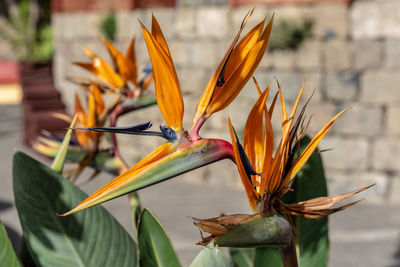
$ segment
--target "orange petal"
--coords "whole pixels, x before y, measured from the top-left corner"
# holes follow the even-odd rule
[[[96,113],[96,103],[94,95],[92,92],[93,90],[94,92],[94,86],[91,86],[90,89],[88,96],[88,113],[87,120],[85,126],[86,127],[95,127],[97,126],[96,119],[97,118]]]
[[[282,182],[282,186],[286,186],[286,184],[292,180],[298,172],[305,164],[313,153],[322,139],[328,131],[338,117],[339,117],[348,109],[344,109],[346,110],[343,110],[330,120],[316,135],[311,141],[293,165],[292,167],[285,177]]]
[[[239,64],[221,87],[216,87],[214,94],[206,111],[209,117],[213,113],[221,110],[228,106],[235,98],[253,74],[264,54],[267,46],[272,26],[273,17],[269,23],[257,42],[252,46],[246,55],[244,59],[237,63]]]
[[[131,64],[127,61],[125,56],[117,49],[108,40],[104,38],[102,38],[102,40],[108,51],[113,61],[114,65],[118,71],[119,74],[123,77],[125,81],[127,80],[131,80],[132,78],[132,68]]]
[[[268,96],[269,88],[269,86],[261,95],[253,107],[249,115],[245,126],[244,135],[244,148],[250,162],[255,169],[256,173],[260,173],[263,171],[264,155],[264,142],[263,127],[259,127],[263,125],[263,115],[265,107],[265,103]],[[257,183],[253,180],[253,184],[257,187]]]
[[[240,157],[238,149],[232,126],[230,119],[228,119],[230,134],[231,136],[235,159],[238,170],[243,184],[245,189],[250,206],[254,211],[256,210],[258,201],[259,200],[258,195],[253,186],[250,182],[248,178],[241,160]]]
[[[89,86],[93,84],[97,86],[102,89],[101,93],[105,93],[106,94],[112,92],[116,92],[116,93],[120,92],[120,90],[111,84],[107,82],[102,81],[84,77],[68,77],[67,75],[66,80],[67,80],[78,85],[82,87],[83,89],[88,90]],[[88,64],[92,65],[89,63],[74,63],[75,65],[80,64]]]
[[[152,73],[142,84],[142,86],[141,84],[143,90],[146,89],[147,89],[147,88],[153,80],[154,79],[154,75]]]
[[[137,80],[137,64],[134,47],[135,47],[135,41],[136,37],[137,36],[133,35],[128,48],[126,52],[126,57],[125,55],[126,62],[128,62],[130,66],[131,73],[130,80],[133,84],[137,86],[138,85]]]
[[[149,154],[132,167],[130,170],[133,171],[137,170],[144,167],[149,164],[154,162],[160,159],[169,153],[173,150],[173,147],[171,143],[169,142],[163,144],[154,150]]]
[[[91,85],[89,88],[90,93],[93,95],[95,102],[96,113],[96,117],[99,117],[103,112],[105,108],[105,105],[100,91],[97,85]]]
[[[182,129],[183,109],[183,102],[178,79],[172,59],[166,51],[169,51],[168,47],[162,47],[167,45],[161,33],[157,28],[154,30],[155,36],[151,35],[145,27],[141,24],[143,34],[148,50],[150,58],[152,63],[157,100],[160,110],[168,126],[178,132]],[[156,24],[157,23],[153,21],[153,25]],[[152,20],[155,20],[154,16]]]
[[[100,79],[113,85],[118,88],[124,87],[125,83],[123,79],[117,74],[109,64],[100,57],[98,56],[93,52],[87,48],[84,48],[85,53],[91,58],[93,68],[91,69],[87,69],[90,71],[94,74]],[[82,66],[78,62],[77,66],[78,65]]]
[[[222,70],[225,65],[228,58],[232,52],[240,36],[240,35],[252,14],[254,10],[253,8],[245,17],[238,32],[235,37],[220,63],[219,64],[215,72],[214,72],[197,104],[196,109],[195,118],[194,116],[193,124],[195,124],[198,118],[202,117],[206,112],[206,110],[213,96],[216,86],[218,78]]]
[[[226,64],[224,76],[226,80],[239,65],[246,57],[249,52],[253,46],[257,43],[262,32],[265,24],[265,18],[257,25],[246,34],[234,48]]]
[[[169,58],[173,58],[171,56],[171,54],[163,34],[161,28],[154,15],[152,13],[152,21],[151,34],[153,37],[158,43],[161,49],[163,49]]]
[[[78,122],[85,125],[85,124],[87,120],[86,114],[83,108],[79,98],[77,94],[75,92],[75,100],[74,111],[74,115],[76,115],[78,116],[77,119]]]

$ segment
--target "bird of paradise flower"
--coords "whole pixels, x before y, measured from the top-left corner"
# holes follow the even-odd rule
[[[73,64],[77,65],[90,72],[98,78],[97,80],[85,78],[68,77],[68,79],[73,82],[80,85],[85,88],[89,88],[90,85],[96,85],[105,92],[119,93],[129,98],[137,98],[142,92],[148,88],[153,78],[151,66],[150,64],[144,69],[145,77],[138,79],[137,62],[134,50],[136,37],[134,35],[131,40],[125,55],[120,51],[109,41],[107,39],[101,38],[101,40],[107,49],[113,62],[114,68],[108,64],[105,60],[86,47],[82,48],[86,54],[90,58],[91,62],[74,62]]]
[[[231,103],[251,77],[265,53],[271,31],[273,17],[267,25],[265,19],[258,24],[252,29],[239,41],[240,35],[248,21],[253,11],[246,15],[238,32],[223,58],[208,83],[198,103],[190,131],[186,131],[182,126],[183,114],[183,102],[179,83],[169,49],[157,20],[153,15],[152,20],[151,34],[141,23],[142,30],[149,54],[154,74],[154,80],[158,105],[166,122],[166,126],[160,126],[160,132],[147,131],[152,123],[142,124],[134,127],[118,128],[103,127],[99,128],[89,128],[89,130],[114,132],[141,135],[156,135],[164,138],[168,141],[161,145],[131,168],[98,190],[82,202],[76,208],[62,215],[68,215],[114,198],[168,179],[189,171],[225,158],[234,159],[232,146],[229,142],[219,139],[204,139],[199,136],[199,130],[204,123],[212,114],[225,108]]]
[[[202,238],[199,244],[205,245],[211,241],[221,246],[236,247],[248,247],[269,246],[294,248],[284,252],[286,257],[282,257],[283,261],[295,262],[297,257],[287,257],[288,251],[295,254],[296,250],[292,245],[293,240],[290,228],[291,222],[290,215],[301,216],[307,218],[318,218],[326,216],[349,207],[359,202],[357,201],[336,207],[334,205],[372,186],[366,186],[344,194],[317,198],[290,204],[284,203],[281,199],[291,188],[292,183],[297,174],[315,151],[318,145],[338,117],[342,115],[346,110],[342,110],[327,123],[315,136],[306,147],[303,152],[299,154],[300,141],[306,130],[306,126],[304,114],[308,100],[295,120],[296,112],[304,86],[301,89],[290,115],[288,115],[279,83],[278,84],[279,96],[282,108],[282,137],[274,153],[274,136],[271,120],[277,97],[276,95],[269,109],[265,103],[269,92],[269,85],[262,94],[257,83],[256,83],[260,96],[250,112],[245,126],[244,137],[244,146],[241,145],[229,118],[228,120],[236,164],[251,208],[255,213],[250,215],[246,214],[236,214],[207,219],[200,219],[194,218],[195,224],[210,235]]]
[[[75,181],[80,173],[86,166],[90,165],[95,168],[95,173],[93,177],[101,170],[114,174],[118,174],[123,168],[122,162],[107,151],[103,151],[98,148],[103,134],[97,132],[79,131],[75,132],[77,142],[72,142],[69,146],[67,155],[67,159],[73,162],[79,162],[79,168],[65,172],[71,173],[70,181]],[[97,85],[92,85],[88,88],[87,107],[87,111],[84,109],[79,97],[75,93],[75,99],[74,116],[77,116],[77,122],[76,124],[78,128],[93,127],[102,127],[106,122],[107,117],[118,101],[118,96],[111,105],[106,107],[100,90]],[[33,144],[33,149],[46,156],[55,157],[61,146],[61,139],[54,136],[50,137],[40,136]],[[72,122],[72,118],[63,114],[54,114],[55,116],[68,122]]]

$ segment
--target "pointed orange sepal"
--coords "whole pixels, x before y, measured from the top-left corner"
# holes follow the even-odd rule
[[[138,86],[137,77],[137,62],[135,52],[135,41],[136,37],[134,34],[131,39],[130,43],[126,52],[125,58],[126,62],[130,65],[130,72],[131,70],[130,77],[130,81],[137,86]]]
[[[243,184],[245,189],[250,206],[255,212],[256,210],[259,199],[258,195],[252,184],[250,182],[248,178],[241,160],[237,146],[236,139],[234,134],[232,125],[230,119],[228,119],[229,128],[234,152],[234,155],[237,167]]]
[[[314,137],[298,158],[283,180],[281,184],[281,187],[285,187],[295,176],[306,163],[313,153],[322,139],[324,137],[335,121],[338,118],[345,112],[348,110],[346,109],[345,109],[340,112],[327,123]]]
[[[233,101],[250,78],[264,55],[268,42],[272,26],[273,16],[262,33],[265,22],[264,20],[256,26],[236,45],[239,36],[248,19],[245,19],[240,30],[230,48],[207,85],[206,89],[198,103],[195,118],[203,116],[208,117],[212,114],[225,108]]]
[[[148,50],[153,70],[157,101],[161,112],[168,126],[178,132],[182,129],[183,111],[184,109],[182,97],[178,79],[172,59],[169,52],[169,49],[156,20],[153,15],[152,28],[152,34],[141,24],[143,34]]]
[[[124,78],[125,82],[128,80],[132,80],[134,76],[132,64],[126,58],[111,42],[104,38],[102,38],[102,41],[106,47],[113,61],[114,65],[118,71],[119,74]]]

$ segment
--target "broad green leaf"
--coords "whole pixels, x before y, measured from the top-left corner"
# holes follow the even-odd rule
[[[238,267],[254,267],[254,258],[255,250],[252,248],[229,248],[229,251],[232,259]]]
[[[158,267],[162,266],[169,267],[181,266],[178,259],[176,254],[166,233],[160,222],[150,210],[144,209],[141,216],[138,228],[138,244],[140,253],[139,258],[140,266],[151,267]]]
[[[21,152],[17,151],[14,155],[13,170],[13,181],[15,201],[23,231],[24,240],[35,263],[40,266],[137,266],[137,248],[136,244],[118,222],[103,208],[99,206],[86,212],[66,217],[57,217],[56,212],[61,213],[70,209],[87,196],[84,192],[51,169]]]
[[[57,153],[56,157],[55,157],[51,166],[52,169],[59,173],[62,173],[69,145],[73,129],[72,128],[74,127],[77,117],[77,115],[75,115],[63,140],[59,150]]]
[[[327,266],[329,250],[328,225],[328,218],[326,217],[315,219],[307,219],[297,216],[293,216],[292,219],[298,232],[300,244],[298,252],[299,266],[308,267],[318,266],[319,267]],[[288,192],[283,199],[286,203],[293,203],[327,195],[327,191],[326,180],[321,156],[319,153],[315,153],[297,175],[292,186],[294,192]],[[304,137],[301,141],[301,152],[311,140],[307,137]]]
[[[1,266],[14,267],[16,267],[21,266],[11,243],[9,239],[6,231],[5,228],[1,222],[0,223],[0,260]]]
[[[234,265],[233,261],[224,254],[219,248],[214,246],[214,245],[211,241],[206,247],[202,249],[191,264],[190,267],[206,267],[204,266],[211,267],[233,267]]]

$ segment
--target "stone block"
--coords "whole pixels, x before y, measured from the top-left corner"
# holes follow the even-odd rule
[[[207,40],[201,40],[203,41],[199,41],[192,43],[191,64],[193,66],[196,68],[201,67],[212,69],[216,69],[223,52],[221,52],[217,54],[216,47],[215,43],[211,41]]]
[[[81,26],[83,29],[82,37],[93,37],[95,38],[103,35],[101,31],[101,24],[102,20],[109,14],[102,12],[88,12],[83,16],[84,20],[84,24]],[[117,29],[116,38],[118,35],[118,29],[119,25],[117,21]],[[116,15],[117,17],[119,12],[117,12]]]
[[[400,136],[400,106],[392,106],[392,105],[388,107],[387,112],[387,132],[389,135],[393,135]]]
[[[389,201],[396,204],[400,203],[400,176],[395,176],[397,177],[392,177],[392,179],[390,179],[390,184],[389,197]]]
[[[324,93],[323,91],[322,84],[322,80],[323,78],[321,72],[317,71],[307,71],[305,72],[301,72],[299,73],[300,79],[304,82],[305,90],[303,98],[303,100],[307,100],[308,99],[308,95],[312,95],[310,94],[313,93],[312,97],[311,102],[315,102],[322,101]]]
[[[398,87],[400,83],[400,71],[390,70],[382,70],[378,71],[368,71],[364,72],[361,78],[361,93],[360,100],[365,103],[375,103],[379,104],[386,103],[395,103],[400,101],[400,96],[399,92]]]
[[[228,9],[220,7],[203,7],[198,9],[195,17],[196,25],[197,29],[196,30],[197,35],[201,38],[223,39],[227,38],[229,29],[228,16]]]
[[[195,9],[184,8],[180,8],[176,10],[175,16],[175,35],[179,38],[188,39],[192,39],[196,37],[196,32],[195,13]]]
[[[177,74],[179,78],[181,89],[186,92],[203,92],[204,89],[208,81],[209,80],[205,78],[205,73],[197,70],[195,69],[177,68]]]
[[[244,18],[249,11],[250,10],[255,7],[250,5],[248,6],[242,6],[235,8],[231,9],[231,12],[229,13],[231,17],[231,26],[229,30],[230,31],[229,36],[233,37],[239,30]],[[253,13],[253,14],[247,24],[246,27],[242,33],[242,37],[243,36],[251,29],[255,26],[265,18],[270,19],[274,11],[275,10],[271,8],[267,8],[266,6],[258,6]],[[275,18],[277,17],[276,15]]]
[[[173,52],[173,61],[176,66],[177,67],[182,68],[186,68],[192,64],[192,60],[191,60],[193,53],[193,44],[189,42],[185,41],[175,41],[177,42],[172,42],[170,49],[175,52]]]
[[[381,1],[356,1],[351,9],[352,35],[354,39],[364,39],[362,38],[376,39],[384,37],[395,38],[400,37],[400,27],[398,27],[400,19],[400,1],[383,0]]]
[[[400,66],[400,40],[390,39],[389,40],[385,40],[384,45],[384,66],[388,68],[399,68]]]
[[[58,41],[62,41],[62,38],[63,40],[65,30],[64,29],[64,13],[53,13],[51,17],[53,34],[54,42],[57,43]],[[3,25],[4,24],[0,25],[3,26]]]
[[[255,76],[261,88],[265,89],[268,84],[271,83],[271,93],[274,95],[278,91],[277,82],[275,81],[279,81],[285,101],[293,102],[297,97],[299,91],[302,85],[303,79],[298,72],[282,71],[271,72],[265,71],[256,71],[254,76]],[[249,81],[250,89],[246,91],[248,91],[247,97],[250,99],[255,100],[258,98],[258,94],[252,82],[253,81]]]
[[[358,103],[354,103],[350,104],[346,104],[345,107],[351,108],[341,116],[335,123],[335,133],[347,135],[362,136],[367,136],[371,137],[379,135],[383,133],[383,109],[379,107],[367,105],[363,105]]]
[[[228,160],[224,160],[212,164],[206,167],[204,177],[206,184],[214,186],[221,186],[235,188],[241,188],[241,181],[240,176],[234,163]]]
[[[164,35],[166,39],[170,42],[174,37],[175,32],[172,26],[170,25],[174,25],[175,22],[176,12],[174,8],[154,8],[156,9],[151,9],[152,12],[156,18],[162,29]]]
[[[275,72],[277,70],[280,71],[288,71],[293,69],[295,65],[295,54],[293,51],[289,50],[275,50],[277,51],[269,52],[268,58],[269,66],[273,68]]]
[[[310,123],[307,129],[307,134],[313,136],[321,130],[323,126],[327,123],[336,115],[337,111],[336,107],[332,103],[326,102],[319,102],[311,100],[307,107],[305,114],[307,119],[310,118]],[[333,126],[328,134],[334,132],[337,126]]]
[[[382,63],[383,57],[382,45],[380,41],[362,40],[354,41],[353,45],[354,61],[354,65],[355,69],[359,70],[363,70],[371,68],[376,68],[380,67]]]
[[[302,70],[314,70],[320,68],[321,64],[321,47],[320,42],[319,42],[315,40],[306,40],[299,48],[296,52],[295,57],[295,67],[296,67]]]
[[[326,90],[326,94],[329,99],[336,101],[348,101],[355,100],[358,93],[359,81],[359,75],[356,73],[327,73],[325,82]]]
[[[63,34],[65,39],[70,39],[75,40],[75,39],[83,36],[87,36],[88,33],[86,32],[85,27],[85,14],[81,12],[77,12],[75,13],[68,13],[63,15],[64,17],[64,23],[63,21],[64,28],[59,30],[61,30],[65,32]]]
[[[140,28],[139,19],[146,27],[149,31],[151,27],[151,12],[140,12],[143,10],[132,10],[130,11],[120,11],[116,13],[117,25],[117,39],[126,39],[130,40],[134,34],[137,38],[135,39],[142,38],[142,32]],[[161,27],[164,29],[165,26],[161,24]]]
[[[348,32],[348,13],[347,4],[341,3],[326,3],[316,5],[315,12],[315,26],[314,31],[315,35],[319,37],[326,38],[330,36],[337,37],[343,39],[347,36]]]
[[[328,137],[324,138],[319,146],[320,149],[333,149],[322,154],[324,160],[324,164],[327,169],[338,170],[342,171],[359,170],[366,170],[368,166],[369,154],[368,140],[365,138],[356,137],[358,138],[348,138],[338,137]]]
[[[373,145],[373,168],[377,170],[386,171],[400,171],[400,165],[398,159],[400,151],[400,141],[395,138],[382,138],[375,141]]]
[[[351,54],[349,45],[346,41],[338,40],[333,40],[323,44],[322,51],[324,64],[324,68],[328,71],[343,71],[347,70],[351,68],[351,59],[350,61]]]
[[[365,198],[365,201],[370,202],[381,202],[387,199],[390,189],[389,189],[391,178],[386,174],[382,172],[349,172],[351,173],[332,171],[327,171],[326,174],[328,190],[329,195],[341,194],[352,191],[358,188],[373,184],[376,185],[363,192],[358,195],[357,199],[361,198]]]

